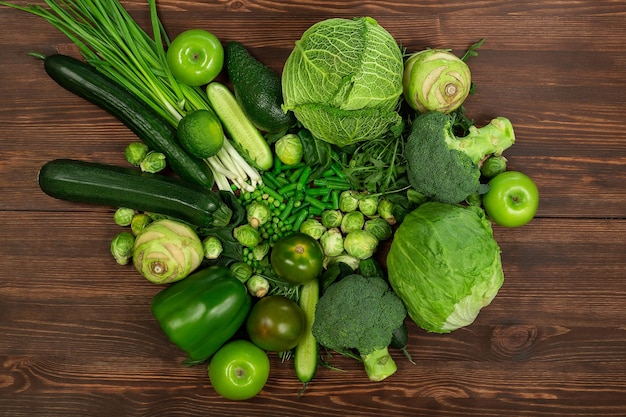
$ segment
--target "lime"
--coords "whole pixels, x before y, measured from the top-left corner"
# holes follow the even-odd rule
[[[198,158],[208,158],[217,154],[223,144],[224,134],[221,122],[212,110],[199,109],[188,113],[181,119],[177,128],[177,136],[182,147],[191,155]]]

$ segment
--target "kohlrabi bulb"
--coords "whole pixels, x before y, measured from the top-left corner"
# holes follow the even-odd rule
[[[427,49],[414,54],[407,59],[404,67],[403,82],[404,97],[409,106],[421,113],[429,111],[436,111],[444,113],[449,113],[455,110],[462,104],[469,94],[471,85],[471,73],[466,63],[448,50],[438,49]]]
[[[165,219],[152,222],[143,229],[137,236],[134,243],[133,260],[134,266],[145,278],[154,283],[163,284],[178,281],[186,277],[199,266],[204,256],[202,242],[194,230],[186,224]]]

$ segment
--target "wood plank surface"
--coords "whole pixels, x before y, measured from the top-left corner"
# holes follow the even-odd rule
[[[204,366],[188,368],[179,363],[185,358],[162,334],[148,307],[152,296],[160,289],[141,278],[133,268],[117,266],[108,253],[109,240],[120,230],[112,221],[113,209],[56,201],[38,190],[37,171],[44,162],[61,156],[123,165],[123,149],[135,137],[108,114],[61,89],[46,76],[41,63],[27,53],[73,52],[71,42],[40,18],[0,6],[0,241],[0,416],[338,416],[626,416],[626,140],[624,124],[626,102],[626,4],[622,1],[462,1],[442,0],[311,1],[241,0],[195,1],[158,0],[161,16],[170,36],[190,27],[205,27],[225,41],[238,40],[271,67],[280,71],[296,40],[312,23],[330,17],[374,16],[409,52],[430,47],[450,48],[459,55],[480,38],[487,39],[478,56],[469,61],[477,91],[466,103],[468,114],[480,124],[500,115],[512,119],[518,141],[507,153],[511,167],[533,176],[542,194],[537,219],[519,229],[493,228],[501,248],[506,279],[497,297],[470,326],[446,335],[429,334],[410,324],[409,350],[417,365],[409,364],[398,351],[392,351],[399,368],[397,374],[380,384],[368,381],[359,363],[335,355],[329,361],[343,371],[322,367],[302,397],[290,362],[283,363],[273,354],[270,380],[260,395],[249,401],[231,402],[221,398],[211,389]],[[149,19],[145,0],[122,2],[146,29]]]

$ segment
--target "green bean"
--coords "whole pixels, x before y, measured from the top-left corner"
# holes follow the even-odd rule
[[[290,215],[293,210],[294,206],[295,200],[291,199],[289,199],[286,204],[284,209],[280,214],[278,218],[282,221],[285,221]]]
[[[295,232],[299,231],[300,227],[304,221],[308,218],[309,214],[309,208],[307,207],[300,210],[299,209],[298,215],[295,219],[292,225],[292,231],[296,231]]]
[[[277,200],[281,201],[281,203],[284,199],[284,198],[281,193],[278,192],[268,186],[263,186],[263,192]]]

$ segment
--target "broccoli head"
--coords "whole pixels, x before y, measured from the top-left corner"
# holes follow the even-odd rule
[[[377,277],[366,277],[354,274],[345,277],[327,288],[317,303],[312,331],[317,341],[323,346],[341,353],[355,348],[362,360],[366,372],[371,381],[380,381],[395,373],[398,368],[387,350],[392,338],[393,331],[403,324],[407,313],[404,305],[384,279]]]
[[[422,113],[414,119],[405,149],[409,181],[412,187],[429,199],[445,203],[454,204],[459,203],[478,191],[480,184],[480,165],[488,156],[500,154],[514,144],[515,138],[512,124],[507,118],[498,117],[482,128],[471,126],[467,135],[462,137],[455,137],[453,130],[453,121],[452,116],[438,112]]]

